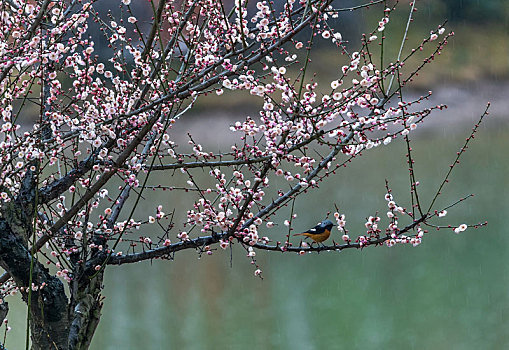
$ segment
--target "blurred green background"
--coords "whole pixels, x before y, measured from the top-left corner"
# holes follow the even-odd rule
[[[453,208],[442,222],[456,224],[489,221],[487,227],[456,235],[450,230],[430,231],[418,247],[405,246],[383,247],[305,255],[258,252],[257,260],[263,270],[263,280],[253,277],[254,269],[241,249],[234,249],[231,266],[229,249],[199,259],[193,251],[180,252],[174,261],[158,261],[108,268],[105,281],[103,316],[92,345],[92,349],[459,349],[509,349],[509,233],[505,217],[509,212],[508,109],[509,82],[509,2],[501,0],[482,1],[470,0],[426,1],[418,1],[418,11],[409,42],[416,42],[448,18],[447,29],[456,33],[443,55],[424,72],[414,85],[416,95],[422,89],[439,91],[436,103],[449,103],[452,108],[432,116],[427,127],[417,133],[413,143],[422,200],[427,203],[487,102],[491,99],[493,112],[485,121],[440,199],[441,206],[473,192],[476,196]],[[323,218],[326,211],[333,211],[335,202],[347,216],[347,224],[353,236],[362,232],[365,217],[384,207],[384,180],[388,179],[396,197],[408,206],[408,178],[402,141],[396,141],[389,146],[367,152],[347,169],[295,203],[298,216],[294,224],[296,230],[307,228]],[[206,131],[208,126],[227,129],[229,114],[240,120],[245,114],[230,110],[250,102],[240,95],[233,98],[206,98],[193,122],[209,116],[200,127]],[[12,297],[6,346],[15,350],[22,347],[25,329],[25,308],[18,299]],[[343,18],[337,23],[345,38],[357,38],[362,31],[371,29],[381,13],[374,9]],[[332,53],[323,48],[311,58],[325,76],[336,69],[330,63]],[[398,34],[406,21],[408,2],[402,1],[387,30]],[[212,147],[218,145],[217,135],[201,131]],[[395,53],[399,44],[397,38],[388,42],[390,52]],[[212,118],[217,114],[226,115],[223,120]],[[362,2],[350,0],[345,6]],[[226,122],[218,127],[217,120]],[[154,195],[154,201],[163,199]]]

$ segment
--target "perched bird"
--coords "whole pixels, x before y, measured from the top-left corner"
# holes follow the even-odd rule
[[[309,237],[315,242],[320,243],[324,241],[329,238],[331,231],[332,227],[335,226],[330,220],[326,220],[305,232],[297,234],[294,234],[294,236],[304,236]]]

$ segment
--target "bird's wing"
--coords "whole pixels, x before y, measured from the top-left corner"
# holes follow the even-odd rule
[[[320,226],[321,225],[318,225],[313,228],[312,228],[305,232],[305,233],[316,234],[321,233],[323,231]]]

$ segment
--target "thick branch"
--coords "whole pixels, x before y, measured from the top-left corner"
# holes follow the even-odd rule
[[[96,157],[100,150],[98,149],[78,164],[78,166],[70,171],[61,178],[45,186],[39,190],[39,203],[44,204],[56,198],[64,192],[82,176],[86,173],[91,170],[95,162]],[[115,144],[115,140],[110,140],[106,143],[105,147],[109,149]]]
[[[119,265],[164,257],[181,250],[190,249],[203,248],[204,246],[214,244],[227,237],[227,232],[208,236],[201,237],[191,240],[175,243],[168,246],[153,249],[138,253],[116,256],[111,256],[108,265]],[[253,248],[270,251],[295,252],[301,252],[340,251],[346,249],[356,248],[357,249],[367,247],[365,246],[379,245],[392,238],[391,236],[385,236],[373,240],[369,240],[361,245],[360,243],[335,244],[328,246],[310,246],[306,247],[298,246],[286,246],[258,244],[253,245]],[[429,217],[425,215],[420,218],[399,231],[398,235],[406,233],[425,221]]]
[[[158,32],[160,27],[160,23],[162,15],[162,12],[166,3],[166,1],[159,1],[158,7],[155,15],[154,22],[152,26],[150,34],[149,34],[147,42],[145,44],[145,48],[142,54],[142,57],[145,58],[152,49],[152,45],[156,35]]]
[[[270,156],[265,156],[263,157],[252,158],[246,159],[224,160],[218,161],[209,161],[187,162],[180,162],[171,164],[159,165],[152,166],[149,170],[168,170],[184,168],[192,168],[215,167],[245,165],[259,163],[273,158]]]

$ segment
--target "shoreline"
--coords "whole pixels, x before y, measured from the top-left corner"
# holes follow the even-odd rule
[[[489,114],[485,119],[482,127],[490,131],[496,131],[509,128],[509,81],[483,81],[478,83],[474,82],[458,83],[435,86],[433,93],[429,100],[420,103],[418,108],[427,108],[441,104],[447,105],[447,109],[433,112],[415,131],[414,135],[425,137],[432,132],[442,131],[444,133],[440,137],[462,133],[471,129],[484,111],[488,102],[491,102]],[[246,116],[256,117],[257,113],[254,109],[250,110],[249,106],[244,111],[231,107],[223,109],[214,108],[207,111],[202,109],[197,113],[189,113],[181,121],[177,122],[170,133],[177,143],[188,142],[187,132],[190,132],[195,140],[200,143],[212,146],[216,144],[221,147],[229,145],[239,138],[228,127],[235,122],[244,120]],[[416,100],[428,91],[407,89],[406,100]]]

